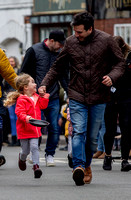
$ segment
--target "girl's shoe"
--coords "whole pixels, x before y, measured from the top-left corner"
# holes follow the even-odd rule
[[[27,160],[23,161],[20,159],[20,155],[19,153],[19,158],[18,165],[20,170],[25,171],[26,169],[26,161]]]
[[[37,165],[33,165],[34,174],[34,178],[40,178],[42,174],[42,172],[40,168],[39,169],[39,165],[35,164]]]

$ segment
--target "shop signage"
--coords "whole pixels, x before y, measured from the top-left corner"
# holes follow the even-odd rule
[[[106,6],[107,10],[109,8],[117,8],[119,10],[131,10],[131,0],[106,0]]]
[[[30,19],[30,23],[33,24],[43,24],[54,23],[52,24],[57,23],[70,23],[72,21],[73,17],[73,15],[69,14],[64,15],[60,14],[61,15],[48,15],[38,16],[40,15],[36,16],[31,16]]]
[[[65,13],[75,12],[79,11],[84,10],[86,9],[86,5],[85,0],[34,0],[34,10],[33,14],[44,14],[48,13],[46,14],[59,13],[63,13],[67,12]]]

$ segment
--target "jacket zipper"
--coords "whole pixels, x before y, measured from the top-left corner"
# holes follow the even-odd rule
[[[36,120],[36,110],[35,107],[37,106],[34,105],[35,118]],[[38,128],[36,127],[37,136],[39,137]]]

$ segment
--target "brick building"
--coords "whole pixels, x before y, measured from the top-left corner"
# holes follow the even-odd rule
[[[86,10],[90,11],[94,16],[95,20],[95,28],[97,28],[106,32],[112,35],[120,35],[124,38],[127,43],[131,45],[131,0],[76,0],[40,0],[34,0],[34,5],[33,14],[30,16],[26,16],[25,19],[25,23],[31,23],[32,25],[32,35],[33,41],[31,42],[35,43],[41,41],[45,38],[48,37],[50,31],[57,28],[62,28],[64,31],[66,36],[70,36],[73,32],[72,28],[70,25],[70,23],[73,17],[73,15],[81,11]]]

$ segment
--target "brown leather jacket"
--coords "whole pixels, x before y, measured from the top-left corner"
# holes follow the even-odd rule
[[[98,30],[94,30],[91,35],[87,37],[87,40],[83,42],[79,42],[77,38],[74,35],[67,38],[63,49],[55,62],[46,76],[43,80],[41,84],[48,87],[53,84],[54,80],[58,78],[64,74],[64,70],[70,62],[70,79],[68,89],[68,97],[72,99],[80,102],[86,104],[98,104],[108,102],[110,99],[110,88],[102,84],[102,77],[107,74],[112,80],[114,84],[123,74],[125,70],[125,62],[121,51],[110,35],[104,32]]]

